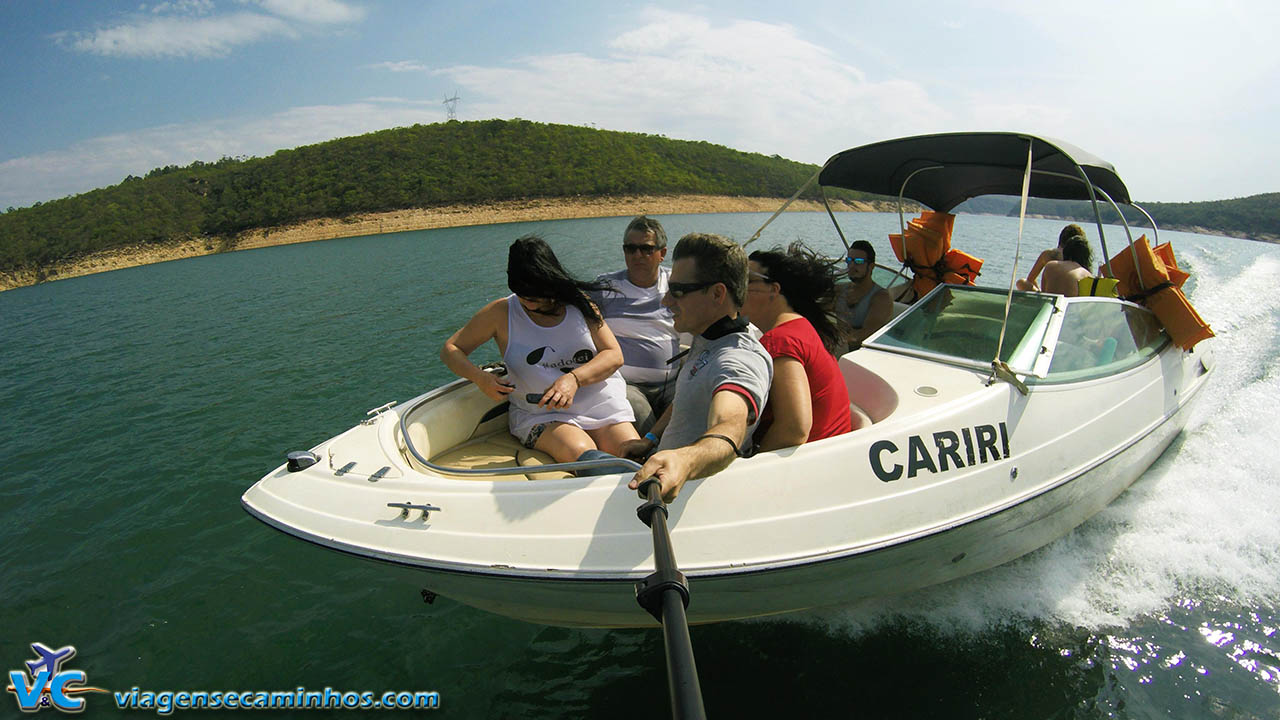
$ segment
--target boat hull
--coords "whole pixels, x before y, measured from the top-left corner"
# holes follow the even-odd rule
[[[1170,392],[1167,387],[1159,394],[1177,398],[1153,421],[1119,445],[1050,482],[947,523],[935,523],[925,529],[863,543],[856,548],[733,566],[708,567],[696,557],[687,564],[680,548],[695,548],[694,554],[706,554],[708,543],[682,537],[681,511],[692,512],[687,506],[673,508],[674,543],[677,555],[690,580],[692,599],[687,612],[690,622],[705,623],[770,615],[836,605],[928,587],[1000,565],[1044,546],[1072,531],[1123,492],[1165,451],[1185,425],[1190,406],[1207,378],[1204,374]],[[635,603],[633,585],[653,566],[638,552],[614,569],[513,567],[500,562],[484,566],[440,562],[435,558],[382,550],[307,531],[300,523],[281,522],[246,493],[245,507],[254,515],[288,533],[335,550],[421,569],[425,588],[473,607],[531,622],[564,626],[609,627],[648,626],[657,623]],[[995,483],[991,476],[1001,472],[1015,485],[1020,467],[1035,468],[1030,458],[1016,455],[981,471],[988,485]],[[613,492],[614,499],[601,515],[619,516],[621,503],[640,504],[635,494]],[[866,467],[850,464],[848,483],[867,482]],[[1162,364],[1165,376],[1184,362],[1172,350]],[[858,535],[857,514],[850,512],[848,535]],[[1013,401],[1009,421],[1022,410]]]

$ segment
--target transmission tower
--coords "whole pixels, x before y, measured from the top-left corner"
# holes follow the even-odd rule
[[[447,110],[447,120],[451,121],[456,120],[456,109],[459,98],[456,91],[452,97],[446,97],[443,102]]]

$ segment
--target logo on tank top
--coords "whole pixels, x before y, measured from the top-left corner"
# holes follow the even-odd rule
[[[576,367],[588,362],[596,355],[594,350],[584,348],[575,352],[571,358],[543,361],[548,352],[555,353],[555,348],[548,346],[543,346],[536,349],[527,354],[525,360],[528,365],[537,365],[549,369],[556,369],[566,374]]]

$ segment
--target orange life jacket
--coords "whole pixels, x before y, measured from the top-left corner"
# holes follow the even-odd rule
[[[951,249],[950,242],[955,216],[948,213],[924,211],[919,218],[912,219],[907,225],[905,234],[889,234],[889,240],[898,260],[910,267],[914,274],[912,286],[916,297],[922,296],[940,283],[974,285],[983,264],[983,260],[959,250]]]
[[[1215,335],[1212,330],[1191,305],[1180,288],[1190,275],[1178,267],[1170,243],[1165,243],[1152,248],[1143,234],[1133,245],[1122,249],[1110,260],[1111,276],[1117,280],[1119,296],[1133,299],[1150,309],[1162,323],[1174,342],[1188,351],[1199,342]]]

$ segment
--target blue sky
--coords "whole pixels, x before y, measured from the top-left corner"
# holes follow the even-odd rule
[[[845,148],[902,135],[963,130],[1018,130],[1062,139],[1113,162],[1139,201],[1209,200],[1280,191],[1280,147],[1274,132],[1280,112],[1280,53],[1274,40],[1280,5],[1272,0],[1202,2],[1087,0],[1050,4],[1017,0],[960,1],[658,2],[651,3],[350,0],[180,0],[165,2],[53,2],[8,0],[0,8],[0,207],[24,206],[114,183],[160,166],[274,151],[389,127],[444,121],[444,97],[458,93],[458,119],[515,118],[666,135],[816,163]]]

